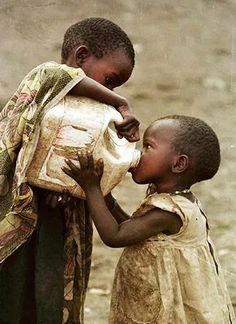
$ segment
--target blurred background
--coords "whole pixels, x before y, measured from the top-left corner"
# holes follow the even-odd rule
[[[195,186],[193,190],[202,202],[204,208],[208,215],[212,234],[234,305],[236,305],[236,198],[236,173],[235,169],[236,151],[236,114],[235,110],[236,98],[236,0],[164,0],[66,0],[0,0],[0,23],[1,35],[0,58],[0,108],[2,108],[13,93],[22,79],[33,67],[46,61],[60,61],[60,49],[65,30],[72,24],[86,17],[97,16],[108,18],[122,27],[130,37],[134,44],[136,53],[136,65],[131,79],[117,91],[128,98],[137,116],[141,122],[141,133],[156,118],[169,114],[186,114],[204,119],[216,132],[220,140],[222,152],[222,163],[219,172],[213,180]],[[85,310],[85,324],[106,324],[109,307],[110,292],[115,265],[122,250],[105,247],[95,232],[92,270]],[[134,211],[145,194],[146,187],[134,185],[128,174],[114,191],[115,196],[126,211],[130,213]]]

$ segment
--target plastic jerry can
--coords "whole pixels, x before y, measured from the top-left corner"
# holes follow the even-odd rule
[[[135,143],[130,143],[124,138],[120,139],[113,128],[114,122],[122,122],[122,115],[112,107],[90,99],[82,97],[74,97],[67,95],[59,103],[44,113],[41,119],[40,126],[40,134],[34,154],[26,173],[27,181],[34,186],[54,191],[61,192],[66,188],[74,197],[85,198],[84,193],[78,184],[71,178],[63,172],[61,168],[65,165],[64,159],[71,159],[74,164],[79,165],[77,158],[77,154],[79,150],[89,149],[92,153],[95,161],[102,157],[104,162],[104,172],[101,181],[101,188],[104,195],[108,194],[122,179],[125,175],[130,167],[134,167],[138,164],[140,157],[140,152],[135,149]]]

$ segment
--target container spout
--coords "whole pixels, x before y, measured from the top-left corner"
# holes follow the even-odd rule
[[[132,162],[131,160],[130,168],[135,168],[138,164],[140,160],[141,156],[141,151],[135,149],[133,153]]]

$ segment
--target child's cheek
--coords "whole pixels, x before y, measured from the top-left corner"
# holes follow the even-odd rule
[[[137,167],[132,170],[132,173],[133,177],[138,178],[141,176],[142,176],[144,163],[143,164],[142,156],[141,158],[138,165],[137,166]]]

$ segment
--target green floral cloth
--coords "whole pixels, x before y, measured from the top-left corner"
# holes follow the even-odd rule
[[[0,113],[0,262],[2,262],[30,237],[37,225],[38,216],[37,200],[32,189],[28,183],[25,174],[33,156],[34,151],[37,145],[40,129],[40,121],[42,114],[60,101],[85,75],[81,69],[69,67],[63,64],[58,64],[54,62],[47,62],[36,67],[24,78],[14,95]],[[87,284],[90,265],[92,240],[91,221],[85,221],[86,213],[84,201],[78,200],[74,207],[66,208],[65,213],[66,232],[65,237],[65,297],[64,320],[65,324],[70,319],[75,323],[82,323],[83,319],[82,308]]]

